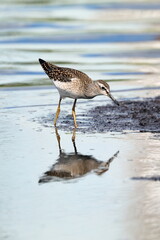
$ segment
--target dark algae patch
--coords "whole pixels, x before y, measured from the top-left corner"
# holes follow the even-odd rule
[[[130,101],[124,101],[120,102],[120,106],[113,105],[99,106],[89,111],[88,117],[89,116],[91,116],[90,123],[89,131],[95,131],[100,132],[113,131],[136,130],[142,132],[160,132],[160,96],[159,96],[155,98],[146,98],[142,100]]]

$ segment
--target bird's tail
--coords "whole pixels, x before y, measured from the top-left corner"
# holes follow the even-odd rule
[[[56,65],[50,63],[43,60],[44,59],[39,59],[40,65],[41,65],[45,72],[49,77],[51,80],[53,77],[53,71],[55,67],[56,69]]]

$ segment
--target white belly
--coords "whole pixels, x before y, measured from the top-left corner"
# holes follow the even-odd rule
[[[64,98],[66,97],[75,99],[80,98],[86,98],[84,93],[83,92],[81,86],[77,83],[79,82],[73,80],[71,82],[67,82],[53,81],[54,84],[57,89],[58,90],[61,97]]]

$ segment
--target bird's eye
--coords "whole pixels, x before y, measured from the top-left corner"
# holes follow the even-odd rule
[[[101,87],[102,90],[106,91],[105,87]]]

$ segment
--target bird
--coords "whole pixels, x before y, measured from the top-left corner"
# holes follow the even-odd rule
[[[93,80],[86,74],[85,73],[75,69],[64,67],[60,67],[52,63],[46,61],[42,59],[39,59],[39,62],[42,67],[44,71],[53,82],[58,91],[60,96],[58,105],[54,120],[54,126],[56,127],[58,116],[59,118],[60,111],[60,107],[62,99],[66,98],[70,98],[74,99],[74,102],[72,108],[72,114],[74,122],[74,127],[77,128],[78,126],[76,120],[76,114],[75,110],[77,99],[91,99],[99,95],[103,95],[107,96],[112,99],[112,100],[115,104],[119,105],[119,102],[111,95],[110,91],[110,87],[108,83],[106,81],[102,80]]]

